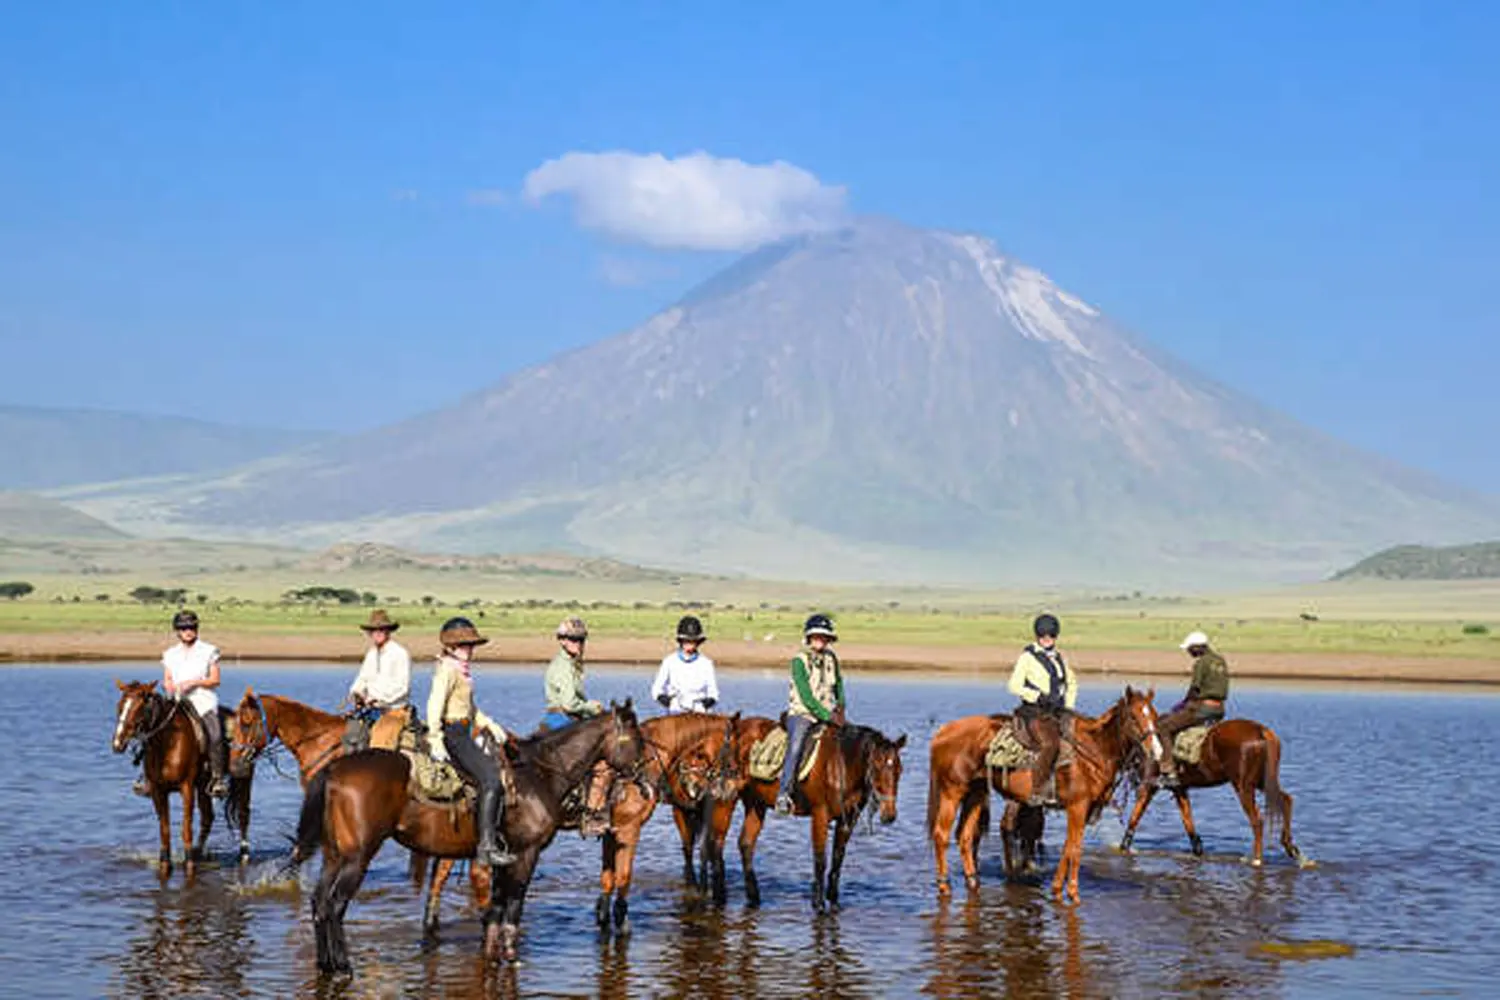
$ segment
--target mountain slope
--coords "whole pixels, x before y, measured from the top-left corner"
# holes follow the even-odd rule
[[[980,238],[874,221],[754,253],[636,329],[515,375],[442,411],[164,494],[99,499],[100,509],[128,522],[168,516],[170,528],[297,537],[319,543],[362,537],[466,551],[568,546],[631,561],[802,579],[1049,583],[1229,582],[1319,576],[1378,546],[1406,540],[1449,541],[1500,531],[1496,505],[1351,449],[1240,396],[1119,330],[1092,307]]]
[[[1396,546],[1377,553],[1337,573],[1334,578],[1340,580],[1358,579],[1427,580],[1500,579],[1500,541],[1441,547],[1410,545]]]
[[[108,524],[55,500],[23,492],[0,492],[0,538],[15,540],[54,539],[84,539],[88,540],[125,539],[126,535]]]
[[[96,410],[0,406],[0,489],[40,490],[86,483],[170,474],[193,473],[226,468],[330,437],[319,433],[235,427],[179,418]]]

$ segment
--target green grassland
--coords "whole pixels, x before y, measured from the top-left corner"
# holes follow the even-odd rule
[[[847,642],[912,647],[996,645],[1010,649],[1027,640],[1031,615],[1045,606],[1063,615],[1066,645],[1079,650],[1173,649],[1185,631],[1203,627],[1222,648],[1239,652],[1422,655],[1500,660],[1500,581],[1453,583],[1334,583],[1245,594],[1152,596],[1140,594],[999,593],[799,584],[664,576],[591,578],[575,568],[544,572],[486,573],[417,569],[329,572],[267,567],[184,573],[35,573],[22,577],[0,566],[0,579],[28,579],[38,590],[19,600],[0,600],[0,633],[165,631],[172,607],[141,603],[126,596],[137,584],[183,587],[211,631],[317,635],[354,632],[369,606],[284,600],[285,591],[316,584],[348,587],[372,595],[406,624],[407,634],[433,632],[445,617],[463,610],[495,637],[547,636],[564,613],[582,614],[598,638],[666,638],[678,616],[690,609],[701,616],[716,640],[794,641],[803,618],[810,610],[832,611]]]

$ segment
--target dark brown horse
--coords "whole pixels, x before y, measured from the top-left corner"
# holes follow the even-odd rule
[[[635,855],[641,830],[661,800],[670,803],[682,846],[684,874],[689,883],[695,883],[694,849],[702,840],[710,803],[716,792],[733,798],[739,773],[739,757],[736,733],[740,716],[690,713],[653,718],[640,725],[645,747],[640,783],[622,783],[611,807],[611,825],[602,840],[601,892],[596,904],[596,919],[600,928],[623,934],[629,933],[628,898]],[[706,881],[709,867],[706,857],[702,875]]]
[[[410,763],[402,753],[370,749],[331,762],[309,786],[301,812],[293,860],[303,860],[321,845],[324,865],[312,903],[320,970],[349,972],[350,967],[343,925],[344,913],[360,885],[369,862],[388,838],[433,856],[463,858],[474,853],[473,810],[465,810],[462,824],[452,809],[414,800],[409,793]],[[517,799],[506,810],[503,834],[517,861],[492,873],[491,900],[483,915],[486,957],[514,959],[523,902],[538,859],[566,818],[564,800],[586,779],[597,762],[603,760],[620,775],[633,776],[641,759],[643,740],[630,701],[591,719],[517,742],[514,774]]]
[[[1256,800],[1256,790],[1262,791],[1273,828],[1279,825],[1281,845],[1292,860],[1300,865],[1310,864],[1292,840],[1292,796],[1281,788],[1279,777],[1281,749],[1279,737],[1270,728],[1252,720],[1236,719],[1217,723],[1206,736],[1198,764],[1176,763],[1180,784],[1172,791],[1194,854],[1201,857],[1205,849],[1194,825],[1187,789],[1212,787],[1231,783],[1252,829],[1254,841],[1250,863],[1254,866],[1262,865],[1264,821]],[[1120,849],[1130,851],[1136,829],[1155,792],[1157,785],[1142,783]]]
[[[1076,715],[1073,725],[1072,763],[1057,767],[1056,788],[1069,822],[1065,846],[1052,885],[1053,895],[1077,902],[1084,831],[1110,801],[1129,761],[1137,752],[1160,756],[1162,747],[1155,726],[1154,692],[1139,692],[1128,686],[1122,698],[1096,719]],[[949,891],[947,849],[956,814],[963,808],[964,817],[960,835],[966,883],[972,888],[978,886],[977,842],[989,785],[1008,800],[1025,804],[1032,794],[1033,775],[1029,769],[985,771],[984,760],[989,743],[1000,724],[1010,725],[1009,717],[973,716],[951,722],[939,729],[931,743],[928,809],[928,828],[934,848],[938,891],[945,896]]]
[[[116,723],[111,745],[115,753],[123,753],[133,741],[141,744],[144,774],[151,787],[151,798],[158,819],[160,836],[159,873],[165,879],[171,872],[170,794],[176,792],[182,801],[182,836],[187,876],[194,876],[214,822],[213,801],[209,793],[211,771],[205,751],[201,748],[192,706],[185,701],[167,698],[157,690],[157,683],[115,681],[120,694],[116,709]],[[226,821],[239,827],[239,860],[242,865],[249,860],[249,837],[251,777],[231,778],[229,795],[225,804]],[[232,730],[230,713],[221,708],[221,722],[226,739]],[[198,839],[194,842],[193,822],[195,805],[202,818]]]
[[[304,789],[326,764],[344,754],[343,734],[348,720],[343,716],[326,712],[290,698],[269,694],[258,694],[248,685],[236,711],[236,735],[230,744],[229,767],[231,775],[242,774],[278,740],[293,754],[298,764],[300,781]],[[442,889],[457,861],[453,858],[432,858],[425,926],[430,934],[436,931]],[[372,727],[370,741],[372,748],[394,749],[412,711],[408,708],[385,713]],[[490,880],[487,866],[470,862],[470,877],[475,903],[481,910],[488,905]],[[414,850],[409,861],[412,883],[419,888],[427,876],[428,856]]]
[[[884,825],[897,819],[897,797],[902,770],[900,752],[907,742],[904,734],[892,741],[873,728],[851,725],[822,727],[821,745],[811,772],[798,783],[794,799],[794,815],[809,817],[814,874],[811,905],[819,911],[840,906],[840,876],[847,845],[859,816],[873,802]],[[757,780],[750,775],[750,754],[755,744],[779,724],[773,719],[758,717],[741,718],[736,735],[740,758],[736,792],[745,809],[739,843],[748,906],[760,906],[761,895],[753,863],[756,844],[764,824],[767,810],[773,807],[778,793],[778,780]],[[735,806],[735,797],[715,802],[706,843],[712,875],[714,899],[721,902],[725,899],[723,849]],[[827,848],[829,824],[834,826],[834,840],[830,865]]]

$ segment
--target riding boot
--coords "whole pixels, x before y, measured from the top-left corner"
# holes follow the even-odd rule
[[[208,744],[207,753],[210,770],[210,780],[209,793],[211,797],[221,799],[227,797],[229,790],[225,774],[225,746],[219,720],[216,715],[212,720],[205,717],[204,721]]]
[[[504,798],[502,789],[497,785],[486,785],[480,791],[478,826],[478,840],[475,858],[494,867],[499,867],[511,864],[516,860],[504,845],[503,840],[499,835],[499,827],[504,815]]]
[[[1059,750],[1058,744],[1049,737],[1044,741],[1032,772],[1032,793],[1028,801],[1028,805],[1041,807],[1056,804],[1055,778],[1055,765]]]
[[[590,776],[579,828],[580,835],[586,837],[602,837],[608,830],[610,825],[608,801],[612,776],[606,765],[599,764]]]

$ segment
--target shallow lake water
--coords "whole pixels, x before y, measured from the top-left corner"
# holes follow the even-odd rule
[[[681,883],[677,833],[664,810],[651,819],[637,858],[630,938],[602,941],[592,922],[600,853],[597,843],[563,832],[544,856],[525,911],[520,963],[496,968],[479,959],[479,923],[461,878],[446,893],[440,944],[422,947],[419,896],[406,879],[406,852],[392,843],[379,854],[348,917],[353,980],[320,980],[315,967],[308,889],[319,863],[308,864],[299,883],[280,874],[301,795],[296,781],[264,762],[256,771],[251,865],[234,865],[235,840],[220,817],[210,842],[214,862],[187,885],[180,868],[163,884],[155,875],[156,826],[150,803],[130,794],[130,762],[109,750],[118,678],[154,678],[160,668],[138,664],[0,668],[0,906],[0,997],[788,996],[1089,996],[1324,997],[1492,995],[1500,972],[1500,879],[1495,858],[1500,812],[1493,789],[1500,774],[1500,698],[1487,692],[1238,685],[1232,713],[1270,723],[1284,739],[1283,785],[1296,796],[1295,838],[1319,864],[1299,871],[1274,849],[1258,871],[1241,863],[1251,839],[1240,809],[1227,788],[1194,792],[1194,808],[1210,857],[1193,859],[1169,798],[1152,806],[1129,858],[1111,851],[1123,828],[1108,812],[1088,837],[1079,908],[1055,905],[1038,882],[1003,883],[995,837],[986,841],[981,890],[938,900],[924,823],[928,739],[948,718],[1009,707],[1001,677],[908,678],[850,674],[851,719],[909,737],[897,823],[856,833],[846,862],[842,912],[816,917],[809,907],[810,862],[806,819],[769,820],[756,857],[765,905],[746,909],[731,832],[728,906],[717,910]],[[353,668],[226,664],[223,692],[234,702],[247,684],[330,708],[342,698]],[[478,673],[479,702],[500,720],[526,732],[540,715],[540,672],[497,667]],[[786,680],[766,671],[722,674],[726,709],[773,716],[783,708]],[[646,701],[651,669],[593,668],[590,695]],[[1079,710],[1095,713],[1119,696],[1124,680],[1084,684]],[[1049,871],[1064,824],[1054,815],[1047,832]],[[1329,958],[1303,944],[1324,939],[1345,945]],[[428,672],[420,669],[414,693],[425,698]]]

